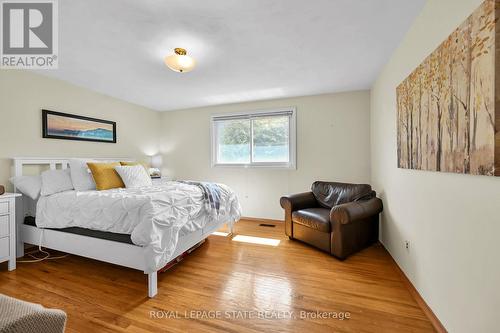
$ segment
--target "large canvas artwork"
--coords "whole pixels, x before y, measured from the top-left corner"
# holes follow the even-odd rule
[[[485,175],[500,175],[500,108],[495,99],[500,99],[500,75],[495,75],[500,69],[500,43],[496,37],[500,31],[498,21],[500,0],[486,0],[417,68],[397,87],[397,151],[398,167],[402,168]]]
[[[70,140],[91,141],[116,143],[116,122],[93,118],[46,110],[42,110],[42,134],[43,138],[62,139]]]

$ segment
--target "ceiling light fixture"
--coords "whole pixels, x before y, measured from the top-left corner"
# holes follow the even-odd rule
[[[174,51],[176,53],[165,57],[164,61],[166,66],[170,68],[171,70],[182,73],[191,71],[195,67],[196,63],[192,57],[188,56],[186,50],[182,48],[175,48]]]

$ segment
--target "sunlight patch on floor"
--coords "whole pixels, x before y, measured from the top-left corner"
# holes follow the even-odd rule
[[[226,232],[222,232],[216,231],[212,233],[212,235],[226,237],[230,234]]]
[[[273,246],[277,246],[281,243],[279,239],[266,238],[249,236],[242,235],[238,235],[232,238],[233,241],[249,243],[263,245]]]

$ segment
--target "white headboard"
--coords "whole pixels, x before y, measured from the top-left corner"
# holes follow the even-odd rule
[[[57,169],[57,166],[60,165],[62,169],[66,169],[69,163],[69,159],[72,159],[73,157],[69,158],[43,157],[14,157],[14,176],[23,176],[23,166],[28,165],[49,166],[51,170]],[[83,158],[81,159],[90,160],[108,162],[131,161],[135,159],[127,158],[95,158],[89,157],[87,158]],[[78,156],[73,158],[79,158]]]
[[[14,176],[24,176],[24,166],[31,165],[47,167],[48,166],[52,171],[59,168],[63,169],[67,169],[69,165],[69,160],[74,157],[55,158],[57,157],[13,157],[14,165]],[[26,196],[22,196],[16,200],[16,221],[17,225],[23,225],[25,216],[34,216],[36,209],[36,201]],[[85,157],[81,159],[106,162],[133,161],[135,159],[127,158],[99,158]],[[18,191],[14,186],[14,192]]]

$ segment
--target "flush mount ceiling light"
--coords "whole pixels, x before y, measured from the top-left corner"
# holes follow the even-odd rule
[[[164,61],[166,66],[168,66],[171,70],[182,73],[191,71],[195,66],[196,62],[192,57],[188,56],[186,50],[182,48],[175,48],[174,51],[176,53],[165,57]]]

